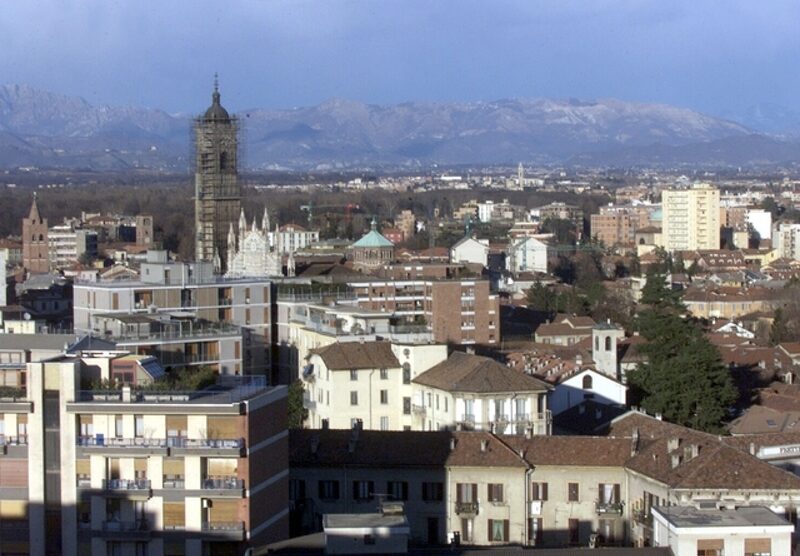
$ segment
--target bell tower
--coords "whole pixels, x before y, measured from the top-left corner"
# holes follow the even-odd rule
[[[212,103],[205,113],[194,120],[195,166],[195,213],[196,261],[221,261],[223,265],[227,263],[228,235],[231,225],[236,223],[241,207],[241,190],[238,181],[238,122],[235,117],[231,117],[221,104],[217,76],[215,75]]]
[[[32,274],[47,273],[50,271],[48,234],[48,224],[47,219],[42,218],[39,211],[36,192],[34,193],[32,203],[28,217],[23,219],[22,228],[23,252],[23,265],[26,270]]]

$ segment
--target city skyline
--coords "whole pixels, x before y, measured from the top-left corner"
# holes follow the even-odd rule
[[[741,111],[757,103],[773,103],[797,110],[800,106],[791,93],[800,84],[792,69],[800,59],[799,41],[791,25],[800,15],[800,7],[786,2],[771,3],[768,9],[745,2],[721,3],[583,2],[505,2],[488,5],[476,2],[328,2],[263,2],[139,4],[57,3],[46,0],[9,6],[0,28],[9,43],[0,67],[6,83],[22,83],[64,94],[81,96],[92,104],[143,105],[175,112],[199,112],[203,105],[214,72],[219,71],[222,91],[234,112],[254,107],[279,108],[313,105],[335,97],[377,104],[390,104],[408,101],[474,101],[516,97],[605,98],[672,104],[714,114]]]

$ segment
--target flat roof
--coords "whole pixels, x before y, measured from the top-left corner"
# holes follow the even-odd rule
[[[673,526],[679,528],[732,527],[748,527],[791,526],[791,524],[782,517],[763,506],[741,507],[733,509],[699,509],[693,506],[676,506],[662,507],[652,507],[653,512],[657,513]]]
[[[71,334],[18,334],[0,334],[0,350],[51,350],[60,352],[65,350],[65,346],[70,346],[79,340],[79,336]]]

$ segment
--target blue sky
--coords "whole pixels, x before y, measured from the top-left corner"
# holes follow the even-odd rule
[[[95,104],[130,104],[164,108],[169,111],[197,112],[207,104],[214,72],[219,71],[224,104],[235,110],[256,107],[276,108],[309,105],[337,97],[381,104],[415,100],[466,101],[514,97],[605,98],[663,102],[715,113],[741,109],[759,102],[772,102],[800,110],[800,2],[779,0],[639,0],[440,0],[285,0],[30,0],[5,2],[0,17],[0,82],[24,83],[62,93],[79,95]]]

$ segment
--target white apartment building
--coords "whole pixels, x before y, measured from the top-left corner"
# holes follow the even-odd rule
[[[773,245],[777,252],[779,258],[786,258],[800,260],[800,224],[794,223],[779,223],[775,229],[773,235]]]
[[[663,247],[669,252],[685,250],[710,249],[720,249],[720,194],[718,189],[708,184],[698,183],[687,189],[662,190],[662,235]]]
[[[550,266],[550,262],[557,254],[554,247],[550,243],[553,237],[552,234],[541,234],[509,240],[509,270],[513,273],[532,272],[547,273]]]
[[[746,210],[746,221],[759,236],[759,239],[764,240],[772,240],[772,213],[766,210],[760,209],[751,209]]]
[[[351,429],[355,427],[370,430],[422,430],[416,425],[412,402],[414,394],[413,378],[428,369],[447,358],[447,346],[442,344],[417,345],[370,341],[372,342],[336,342],[311,351],[302,374],[306,389],[304,405],[308,411],[308,424],[313,428]]]
[[[488,266],[489,244],[489,239],[477,239],[470,237],[464,237],[451,247],[450,252],[450,263],[473,263],[482,265],[484,267]]]
[[[279,254],[289,254],[305,248],[315,243],[319,242],[319,230],[307,230],[301,226],[294,224],[287,224],[274,231],[268,233],[269,245]]]
[[[49,228],[47,236],[50,262],[52,268],[59,268],[75,264],[82,255],[96,257],[98,252],[98,236],[95,230],[76,229],[71,225],[65,224]]]

